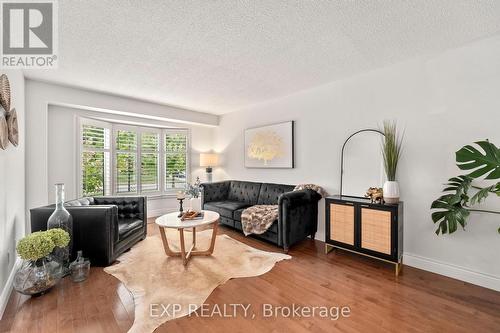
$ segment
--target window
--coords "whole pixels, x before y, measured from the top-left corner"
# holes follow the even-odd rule
[[[188,177],[189,163],[188,152],[189,146],[188,131],[183,129],[163,129],[128,126],[94,121],[81,118],[80,145],[80,162],[79,167],[81,196],[124,194],[164,194],[185,188]],[[114,133],[111,141],[111,133]]]
[[[109,138],[110,132],[109,128],[104,127],[97,124],[84,124],[81,129],[81,144],[82,150],[80,162],[81,169],[81,190],[83,196],[102,195],[106,195],[110,194],[110,179],[109,175],[110,163],[110,155]]]
[[[137,193],[137,167],[136,163],[137,157],[137,135],[134,131],[120,130],[116,130],[116,160],[116,193]]]
[[[141,135],[141,173],[140,177],[141,181],[141,192],[154,192],[160,190],[159,183],[159,164],[158,166],[159,158],[159,133],[151,132],[143,132]]]
[[[187,132],[167,132],[165,135],[165,190],[184,188],[186,184],[187,170]]]

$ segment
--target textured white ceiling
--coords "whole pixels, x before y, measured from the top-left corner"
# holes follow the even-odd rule
[[[420,55],[445,50],[500,32],[500,1],[492,0],[404,0],[284,1],[258,0],[197,1],[65,0],[59,2],[59,70],[33,70],[26,73],[28,77],[104,91],[217,114],[229,112],[251,104],[257,103]]]

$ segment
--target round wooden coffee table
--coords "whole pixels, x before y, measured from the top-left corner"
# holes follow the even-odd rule
[[[171,213],[161,216],[154,221],[159,227],[161,237],[166,255],[171,256],[180,256],[183,261],[183,265],[186,266],[190,258],[194,256],[207,256],[212,254],[214,249],[217,230],[220,215],[216,212],[203,210],[204,214],[203,219],[181,221],[178,216],[178,212]],[[207,250],[199,251],[195,251],[196,245],[196,228],[208,225],[212,225],[212,236],[210,246]],[[180,234],[180,243],[181,251],[172,251],[169,246],[165,232],[165,228],[177,229]],[[192,227],[192,244],[189,250],[186,252],[184,233],[184,229]]]

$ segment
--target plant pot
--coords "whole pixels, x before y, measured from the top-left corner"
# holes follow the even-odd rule
[[[59,276],[55,272],[60,269],[59,263],[52,261],[48,261],[45,257],[36,261],[24,261],[19,269],[15,273],[13,286],[15,290],[24,295],[37,296],[44,294],[52,288],[59,280]]]
[[[199,197],[195,198],[191,198],[190,201],[190,209],[194,211],[199,212],[202,210],[201,207],[201,198]]]
[[[399,191],[399,186],[397,181],[386,181],[383,186],[383,198],[386,203],[393,204],[398,203],[400,194]]]

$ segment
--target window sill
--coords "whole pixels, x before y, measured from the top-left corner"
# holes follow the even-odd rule
[[[166,193],[162,194],[152,194],[150,195],[146,194],[142,194],[145,195],[148,199],[149,200],[158,200],[165,199],[176,198],[176,193]]]

